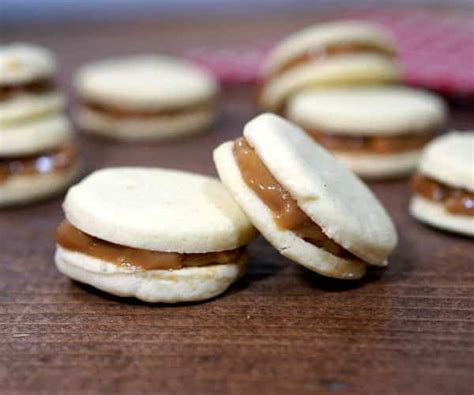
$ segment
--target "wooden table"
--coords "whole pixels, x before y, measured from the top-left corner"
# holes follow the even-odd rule
[[[400,243],[387,270],[370,270],[366,279],[356,282],[344,282],[327,279],[305,270],[281,257],[261,237],[250,245],[251,260],[246,276],[224,295],[206,303],[171,306],[154,306],[113,297],[69,280],[58,273],[53,265],[54,231],[62,217],[60,197],[28,207],[0,211],[0,392],[4,394],[32,392],[81,393],[239,393],[252,394],[283,393],[298,394],[324,392],[368,394],[472,394],[474,389],[474,247],[472,240],[436,231],[414,221],[406,212],[410,194],[406,180],[373,184],[373,189],[392,215],[399,230]],[[5,40],[33,40],[57,51],[62,67],[60,81],[68,88],[72,72],[82,61],[108,55],[149,50],[163,50],[175,52],[198,43],[217,44],[227,41],[231,44],[257,38],[275,37],[315,20],[315,15],[273,16],[264,20],[248,17],[244,25],[237,19],[221,19],[210,26],[207,20],[189,21],[147,21],[116,25],[78,24],[56,27],[13,27],[3,33]],[[243,125],[254,113],[251,87],[225,88],[222,103],[222,117],[210,133],[182,140],[143,145],[118,144],[80,135],[80,141],[89,171],[104,166],[129,165],[161,166],[215,174],[210,152],[218,143],[239,136]],[[474,127],[473,109],[453,109],[452,126],[463,128]]]

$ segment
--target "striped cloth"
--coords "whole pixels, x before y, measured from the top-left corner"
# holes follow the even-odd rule
[[[471,15],[466,16],[460,13],[441,13],[424,10],[369,10],[350,11],[343,14],[341,18],[373,21],[383,25],[393,33],[399,47],[399,58],[402,66],[404,79],[406,83],[425,87],[447,95],[464,96],[474,96],[474,24]],[[193,48],[184,55],[216,74],[223,83],[247,83],[255,81],[262,61],[272,44],[257,47],[227,48]]]

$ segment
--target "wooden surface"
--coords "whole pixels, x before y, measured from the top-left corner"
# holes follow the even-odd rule
[[[251,260],[246,276],[227,293],[206,303],[174,306],[154,306],[112,297],[69,280],[56,271],[53,261],[55,227],[62,218],[61,197],[28,207],[0,211],[0,392],[4,394],[34,392],[53,393],[226,393],[265,394],[269,393],[472,394],[474,390],[474,250],[472,240],[439,232],[421,225],[407,215],[410,192],[406,180],[373,184],[374,190],[394,218],[399,231],[400,243],[387,270],[371,270],[366,279],[356,282],[342,282],[326,279],[301,268],[281,257],[261,237],[250,245]],[[156,49],[174,52],[197,43],[243,42],[256,37],[276,37],[314,20],[315,14],[261,19],[247,18],[245,26],[236,19],[222,20],[210,26],[207,21],[187,22],[147,22],[107,26],[76,24],[59,27],[15,27],[3,33],[5,40],[34,40],[56,50],[62,65],[61,81],[67,88],[73,70],[84,60],[114,54]],[[221,119],[210,133],[183,140],[147,145],[114,144],[103,140],[79,136],[88,171],[103,166],[126,165],[164,166],[215,175],[210,150],[219,143],[240,135],[243,124],[254,114],[251,87],[226,88],[223,97]],[[474,127],[473,109],[453,109],[452,125],[461,128]]]

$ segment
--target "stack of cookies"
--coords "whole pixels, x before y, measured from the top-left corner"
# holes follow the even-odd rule
[[[444,130],[446,122],[446,106],[438,96],[421,90],[398,86],[401,74],[396,61],[396,46],[389,34],[378,26],[361,22],[333,22],[305,29],[288,37],[273,49],[265,63],[258,98],[259,105],[264,110],[280,113],[301,126],[314,139],[334,154],[355,172],[366,178],[380,178],[395,177],[408,174],[416,167],[423,146],[440,131]]]
[[[0,47],[0,206],[25,203],[45,197],[65,189],[78,173],[78,159],[72,139],[73,135],[70,123],[63,113],[65,100],[62,95],[56,91],[53,80],[56,64],[53,54],[46,49],[21,43]]]

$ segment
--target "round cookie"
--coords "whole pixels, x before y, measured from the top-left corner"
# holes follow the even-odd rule
[[[447,115],[446,107],[442,99],[434,94],[415,89],[400,87],[369,86],[365,87],[336,88],[323,90],[307,90],[294,95],[288,102],[286,116],[306,130],[313,138],[328,149],[359,175],[368,178],[384,178],[400,176],[409,173],[416,167],[423,145],[445,127]]]
[[[361,43],[372,46],[375,48],[380,48],[389,54],[395,54],[395,44],[392,38],[384,28],[372,23],[348,20],[346,21],[335,21],[319,24],[305,28],[290,35],[280,42],[272,51],[269,55],[263,67],[266,74],[271,74],[294,59],[311,51],[322,51],[329,47],[342,44],[347,45],[356,45]]]
[[[272,111],[281,111],[284,107],[286,100],[293,94],[304,88],[354,84],[381,83],[388,83],[400,81],[400,69],[394,60],[395,46],[389,34],[378,26],[363,22],[345,21],[328,23],[310,27],[295,33],[286,38],[270,52],[263,66],[258,102],[261,108]]]
[[[21,43],[15,43],[8,45],[0,46],[0,87],[14,85],[22,84],[37,80],[51,77],[56,72],[56,64],[54,56],[48,49],[34,45]]]
[[[64,96],[55,91],[53,77],[56,70],[56,63],[54,55],[46,48],[25,44],[12,44],[5,46],[0,46],[0,127],[7,126],[20,122],[31,121],[36,118],[63,110],[65,102]]]
[[[412,182],[414,193],[409,209],[411,214],[417,219],[434,227],[474,237],[474,132],[452,132],[434,140],[424,149],[418,169],[418,173],[414,177]]]
[[[175,303],[199,301],[209,299],[222,293],[244,273],[246,260],[244,256],[234,263],[228,264],[211,265],[204,267],[190,267],[177,270],[161,270],[131,271],[103,261],[70,251],[58,246],[55,255],[56,266],[61,273],[77,281],[88,284],[105,292],[122,297],[134,297],[145,302],[156,303]]]
[[[363,276],[367,264],[382,266],[387,265],[387,257],[397,243],[396,231],[388,215],[369,189],[343,165],[296,126],[272,114],[263,114],[254,119],[245,126],[244,137],[251,153],[246,162],[241,161],[234,142],[226,142],[214,151],[214,160],[220,177],[256,227],[281,254],[310,269],[326,276],[344,279],[356,279]],[[287,219],[288,223],[297,223],[295,215],[307,217],[302,226],[284,226],[276,220],[289,212],[290,205],[292,213]],[[311,236],[307,238],[300,235],[316,225],[321,233],[314,242]],[[284,205],[282,213],[275,209],[275,200],[282,199]],[[259,191],[265,189],[271,195],[271,199],[263,201]],[[335,253],[327,246],[335,244],[339,252]],[[275,190],[279,191],[279,196],[273,195]]]
[[[55,92],[40,94],[22,94],[0,103],[0,128],[5,127],[12,126],[19,123],[26,122],[31,122],[39,118],[63,111],[65,106],[65,99],[62,94]]]
[[[470,191],[474,191],[474,131],[458,132],[453,131],[432,141],[425,149],[422,156],[419,167],[420,172],[451,187],[465,189]]]
[[[216,101],[219,89],[216,81],[210,75],[185,61],[161,55],[143,55],[132,57],[107,60],[89,64],[80,69],[75,84],[82,103],[77,113],[77,119],[82,128],[86,131],[111,137],[130,140],[156,139],[180,136],[197,132],[209,127],[216,115]]]
[[[172,303],[204,300],[222,293],[243,273],[246,257],[243,247],[255,236],[255,229],[220,182],[214,178],[172,170],[143,168],[114,168],[97,171],[69,190],[63,205],[67,222],[83,237],[94,238],[94,243],[112,246],[112,255],[105,256],[89,249],[85,249],[62,242],[59,236],[56,257],[56,265],[61,272],[72,278],[118,296],[133,296],[144,301]],[[168,267],[168,259],[178,259],[178,263],[195,256],[210,260],[203,265],[175,266]],[[220,261],[214,257],[206,258],[209,254],[223,253],[226,260]],[[145,266],[137,260],[145,255]],[[116,252],[121,259],[112,258]],[[124,259],[120,251],[127,251]]]
[[[66,116],[58,114],[48,115],[32,122],[29,122],[12,125],[8,127],[0,126],[0,158],[6,159],[13,156],[21,156],[32,155],[50,150],[68,143],[72,140],[73,136],[72,128],[70,123]]]

